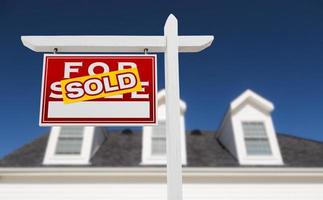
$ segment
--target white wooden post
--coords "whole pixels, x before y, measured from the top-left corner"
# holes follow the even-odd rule
[[[166,41],[165,58],[165,77],[166,99],[166,139],[167,161],[167,194],[168,200],[182,200],[182,169],[181,146],[180,121],[180,106],[179,83],[179,70],[178,49],[179,45],[178,36],[178,24],[177,20],[174,15],[170,14],[165,24],[164,29],[164,33]]]

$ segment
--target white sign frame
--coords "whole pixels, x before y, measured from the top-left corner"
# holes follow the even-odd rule
[[[43,61],[43,67],[42,78],[41,91],[40,106],[39,125],[42,126],[94,126],[138,126],[147,125],[151,126],[159,124],[158,123],[157,117],[158,115],[158,111],[157,107],[158,103],[157,94],[158,87],[157,66],[157,55],[155,54],[149,54],[145,55],[141,54],[44,54]],[[54,57],[69,56],[73,57],[74,56],[89,56],[93,57],[98,56],[102,56],[123,57],[133,57],[131,56],[139,57],[143,57],[147,56],[154,57],[155,72],[153,75],[155,79],[155,88],[154,93],[155,93],[153,101],[155,104],[153,109],[154,123],[143,123],[142,121],[138,121],[138,123],[91,123],[85,122],[77,124],[78,123],[42,123],[42,118],[44,114],[43,106],[44,104],[45,77],[46,67],[46,56]]]

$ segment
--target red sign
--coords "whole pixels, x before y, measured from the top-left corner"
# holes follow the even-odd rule
[[[156,124],[156,93],[157,89],[156,72],[156,55],[105,55],[81,54],[77,55],[65,54],[44,54],[43,74],[40,119],[40,125],[48,126],[57,125],[135,125]],[[137,85],[128,90],[124,90],[124,92],[131,91],[133,92],[124,93],[116,92],[119,86],[111,79],[118,76],[118,71],[122,72],[124,80],[120,79],[121,83],[124,88],[131,84],[132,78]],[[92,94],[100,89],[104,89],[110,92],[111,96],[104,96],[104,92],[96,97],[84,98],[83,93]],[[83,97],[78,100],[74,100],[69,103],[64,102],[62,91],[66,94],[65,92],[69,92],[68,96],[79,97]],[[104,74],[105,78],[87,85],[86,82],[91,78],[100,79]],[[125,77],[126,72],[136,72],[135,76]],[[69,87],[61,88],[61,83],[68,83],[72,82]],[[139,85],[134,78],[140,79]],[[82,80],[77,86],[77,80]]]

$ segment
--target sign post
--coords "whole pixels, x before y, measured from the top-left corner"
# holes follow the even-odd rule
[[[164,29],[164,34],[166,39],[165,62],[165,69],[166,103],[166,135],[167,169],[167,182],[168,200],[182,200],[182,165],[181,150],[180,127],[180,106],[179,83],[179,70],[178,47],[178,25],[177,20],[174,15],[170,15],[166,21]]]
[[[179,67],[178,52],[198,52],[210,46],[214,38],[212,35],[204,36],[178,36],[178,26],[176,17],[171,14],[166,21],[164,29],[164,36],[22,36],[21,38],[24,45],[34,51],[39,52],[53,52],[56,48],[58,52],[144,52],[146,48],[151,52],[165,52],[165,74],[166,96],[166,110],[167,166],[167,184],[168,200],[182,200],[182,177],[180,133],[180,119],[179,96]]]

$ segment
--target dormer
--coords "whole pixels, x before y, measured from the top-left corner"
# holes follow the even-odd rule
[[[103,142],[105,137],[103,128],[97,127],[70,126],[64,126],[62,127],[52,127],[50,133],[45,154],[43,162],[44,165],[87,165],[91,164],[90,160],[95,153]]]
[[[166,126],[165,128],[166,122],[166,107],[165,90],[161,90],[157,95],[158,103],[157,113],[158,115],[157,120],[158,118],[158,125],[154,126],[143,126],[142,149],[142,165],[166,165]],[[180,129],[181,139],[181,141],[182,164],[186,166],[186,152],[185,125],[185,121],[186,103],[181,100],[180,103]]]
[[[254,92],[250,90],[246,90],[246,91],[233,101],[232,101],[228,110],[220,126],[218,137],[220,141],[231,153],[238,160],[241,165],[282,165],[283,162],[275,130],[272,119],[271,114],[274,109],[274,104]]]

